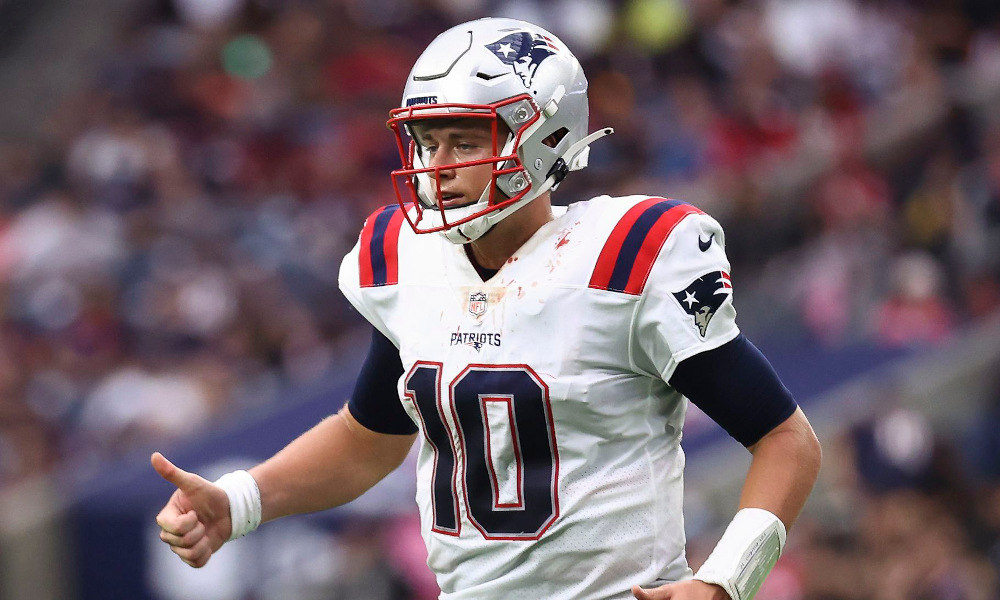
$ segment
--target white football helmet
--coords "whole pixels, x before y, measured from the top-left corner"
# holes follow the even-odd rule
[[[586,168],[590,142],[613,132],[609,127],[587,135],[589,113],[586,78],[577,59],[556,36],[528,22],[502,18],[487,18],[460,24],[439,35],[419,57],[406,82],[401,107],[390,111],[389,128],[395,133],[403,167],[391,172],[395,194],[412,228],[418,233],[439,232],[454,243],[465,243],[477,239],[501,220],[549,189],[554,189],[569,171]],[[421,147],[413,141],[410,125],[418,119],[481,118],[493,121],[493,158],[429,167],[423,158]],[[459,207],[444,207],[437,172],[492,162],[493,178],[477,202]],[[510,133],[505,140],[497,140],[497,119],[501,119]]]

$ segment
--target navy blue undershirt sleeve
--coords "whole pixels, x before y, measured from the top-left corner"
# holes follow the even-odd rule
[[[715,349],[700,353],[680,362],[669,381],[670,385],[685,396],[722,427],[735,439],[745,446],[751,446],[794,413],[797,404],[766,358],[744,335],[740,334],[737,338]]]
[[[403,435],[416,433],[419,429],[403,408],[397,393],[397,382],[404,372],[398,350],[389,339],[373,326],[372,339],[368,353],[355,384],[354,390],[348,404],[350,412],[359,423],[369,429],[381,433]]]

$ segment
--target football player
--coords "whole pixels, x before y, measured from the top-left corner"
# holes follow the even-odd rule
[[[212,483],[176,467],[158,453],[151,458],[155,469],[178,488],[157,518],[163,539],[185,562],[200,567],[228,540],[245,535],[265,520],[338,506],[359,496],[399,465],[418,439],[417,497],[430,566],[446,599],[537,598],[560,600],[643,598],[750,600],[772,568],[817,476],[821,449],[809,423],[771,367],[736,325],[724,232],[714,219],[686,202],[650,196],[599,197],[556,208],[550,194],[569,173],[587,166],[589,144],[612,131],[588,132],[587,80],[576,58],[556,36],[532,24],[508,19],[482,19],[454,27],[433,40],[414,66],[388,124],[395,135],[403,167],[391,173],[398,201],[371,214],[341,269],[339,286],[374,328],[371,346],[349,404],[252,470],[232,472]],[[753,454],[737,513],[705,564],[694,574],[686,562],[682,504],[684,456],[679,441],[689,398]]]

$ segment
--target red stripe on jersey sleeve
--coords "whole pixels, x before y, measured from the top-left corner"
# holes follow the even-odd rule
[[[395,210],[385,232],[384,250],[386,267],[386,285],[394,285],[398,283],[398,240],[402,223],[404,219],[404,214],[403,210]]]
[[[598,258],[589,286],[596,289],[607,289],[609,285],[621,249],[628,234],[638,218],[648,208],[666,199],[660,198],[650,198],[637,204],[627,211],[610,234]]]
[[[688,215],[704,212],[688,204],[681,204],[669,210],[662,215],[648,233],[643,242],[629,276],[628,282],[625,289],[625,293],[636,295],[641,294],[654,264],[662,247],[672,231],[680,221]]]
[[[398,283],[398,241],[400,230],[404,217],[403,212],[398,205],[390,205],[377,210],[368,217],[361,232],[359,244],[359,278],[361,287],[392,285]]]
[[[369,287],[373,285],[373,273],[370,248],[376,219],[381,209],[371,214],[366,220],[360,235],[359,246],[359,278],[361,287]]]

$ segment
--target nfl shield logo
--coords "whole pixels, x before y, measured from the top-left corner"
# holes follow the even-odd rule
[[[487,307],[487,295],[481,291],[477,293],[471,293],[469,300],[469,311],[474,317],[479,317],[485,314]]]

